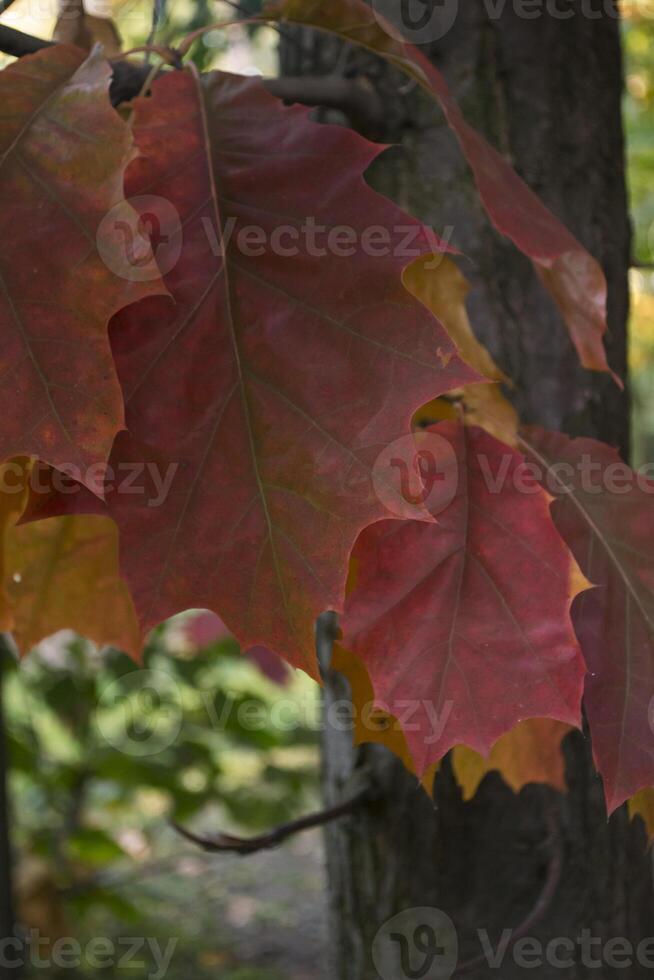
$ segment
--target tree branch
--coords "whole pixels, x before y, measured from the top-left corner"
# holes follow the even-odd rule
[[[319,77],[287,77],[261,80],[268,91],[282,100],[314,107],[322,106],[343,111],[355,128],[371,138],[380,132],[384,116],[383,104],[373,87],[364,79],[348,79],[332,76]],[[113,69],[113,77],[110,90],[111,101],[114,106],[130,100],[139,94],[148,76],[149,66],[120,59],[110,62]],[[34,37],[4,25],[0,25],[0,51],[16,57],[21,57],[52,46],[53,42]]]
[[[269,92],[287,102],[302,104],[308,106],[338,109],[346,115],[354,128],[370,137],[379,136],[384,122],[384,107],[381,99],[373,86],[364,78],[348,79],[333,75],[320,77],[288,76],[262,80]]]
[[[4,25],[0,25],[0,51],[6,54],[17,57],[21,57],[25,55],[32,54],[46,47],[52,46],[53,42],[47,41],[22,32]]]
[[[544,917],[550,906],[561,880],[563,865],[563,847],[561,839],[561,834],[556,815],[553,809],[548,809],[545,814],[548,831],[548,837],[540,846],[549,852],[543,887],[533,907],[519,926],[512,932],[507,949],[508,951],[522,938],[530,934],[534,926]],[[461,963],[455,970],[452,976],[457,977],[463,976],[478,969],[487,964],[487,955],[483,954],[475,958]]]
[[[117,106],[122,102],[128,101],[139,93],[148,75],[149,67],[124,60],[110,61],[113,69],[113,76],[110,88],[110,97],[113,105]],[[4,25],[0,25],[0,51],[16,57],[22,57],[53,46],[54,42],[35,37]]]
[[[320,826],[353,812],[363,801],[367,794],[362,792],[349,800],[333,807],[284,824],[261,836],[248,839],[241,838],[222,833],[206,838],[199,836],[172,822],[172,826],[181,836],[210,853],[223,852],[233,852],[242,855],[248,855],[262,850],[276,847],[289,837],[308,829]]]

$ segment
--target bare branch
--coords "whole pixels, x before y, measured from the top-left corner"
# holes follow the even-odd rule
[[[546,870],[544,883],[540,893],[534,905],[521,924],[512,932],[508,948],[509,950],[522,938],[530,934],[533,928],[544,916],[549,908],[560,883],[563,865],[563,849],[559,824],[553,809],[548,809],[545,814],[548,831],[548,836],[539,846],[550,852]],[[486,956],[482,954],[478,957],[461,963],[453,973],[453,977],[460,977],[474,971],[487,964]]]
[[[6,54],[17,57],[35,53],[43,48],[52,46],[53,42],[34,37],[17,30],[0,24],[0,50]]]
[[[379,134],[383,123],[384,113],[383,103],[374,88],[364,79],[346,79],[335,76],[317,77],[284,77],[261,80],[269,92],[283,100],[315,107],[321,106],[340,110],[347,116],[354,128],[372,138]],[[110,61],[114,72],[110,93],[112,104],[117,105],[129,101],[141,92],[150,70],[148,64],[139,64],[122,59]],[[0,51],[18,57],[35,53],[44,48],[52,46],[53,42],[34,37],[12,28],[0,24]]]
[[[202,837],[187,830],[173,821],[172,826],[181,836],[210,853],[232,852],[245,856],[262,850],[274,848],[291,836],[308,829],[323,825],[353,812],[363,801],[368,794],[362,792],[353,798],[336,806],[282,825],[263,835],[248,839],[240,838],[227,834],[219,833],[210,837]]]
[[[287,102],[294,102],[309,106],[332,108],[342,111],[348,117],[354,128],[371,137],[378,136],[382,129],[384,118],[384,107],[381,99],[373,86],[363,78],[349,79],[331,75],[318,77],[290,76],[262,80],[268,91]]]

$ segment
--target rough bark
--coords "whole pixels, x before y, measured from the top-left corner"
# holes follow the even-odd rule
[[[14,914],[12,892],[12,876],[10,830],[10,816],[7,785],[7,758],[4,721],[4,678],[7,672],[8,660],[10,656],[4,636],[0,634],[0,942],[14,936]],[[6,966],[15,954],[15,950],[11,949],[7,950],[3,947],[0,959],[0,980],[7,980],[11,977],[17,977],[16,968]]]
[[[623,936],[634,943],[654,932],[651,864],[640,820],[630,825],[624,809],[607,823],[600,782],[592,767],[589,741],[579,734],[566,740],[569,792],[565,797],[543,787],[530,786],[516,797],[495,775],[487,777],[473,802],[463,803],[446,763],[432,803],[397,761],[377,746],[353,751],[349,734],[327,729],[324,748],[324,786],[328,806],[346,796],[353,773],[368,769],[379,792],[375,802],[327,830],[327,849],[331,894],[331,975],[338,980],[372,980],[378,976],[370,955],[378,927],[403,908],[434,905],[450,914],[458,930],[461,963],[481,952],[476,930],[487,929],[492,942],[527,919],[541,894],[552,859],[552,846],[542,846],[554,820],[563,864],[555,895],[527,932],[545,943],[556,937],[577,938],[585,928],[604,941]],[[574,18],[521,19],[509,2],[498,20],[490,18],[487,3],[461,3],[455,27],[428,52],[447,77],[468,116],[513,162],[519,172],[603,265],[609,282],[609,358],[614,369],[625,377],[630,235],[625,188],[621,115],[622,72],[618,20],[601,4],[573,2]],[[474,285],[468,306],[475,328],[517,386],[516,401],[523,419],[574,434],[595,436],[628,450],[628,400],[608,378],[581,370],[561,320],[527,261],[489,227],[455,142],[429,102],[371,59],[346,51],[335,41],[302,30],[283,46],[283,70],[291,74],[363,71],[372,74],[388,102],[386,139],[402,143],[386,153],[369,177],[372,183],[440,232],[451,225],[453,242],[467,257],[464,270]],[[584,963],[578,946],[573,967],[543,966],[534,971],[539,978],[644,977],[652,972],[644,966],[596,969]],[[484,966],[467,972],[471,978],[524,976],[509,954],[499,972]],[[325,688],[328,702],[348,696],[345,679],[330,671]]]

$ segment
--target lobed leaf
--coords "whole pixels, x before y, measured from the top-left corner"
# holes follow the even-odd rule
[[[490,772],[498,772],[513,792],[518,792],[530,783],[546,784],[561,792],[566,792],[565,761],[562,749],[562,741],[573,729],[569,724],[547,718],[533,718],[522,722],[497,741],[486,758],[465,746],[458,746],[453,749],[452,758],[453,771],[466,801],[473,798],[483,779]]]
[[[403,706],[412,707],[411,724],[403,726],[417,772],[421,774],[456,744],[465,744],[485,756],[499,737],[526,718],[544,717],[579,726],[584,663],[569,617],[570,602],[581,585],[578,569],[557,533],[549,513],[548,496],[532,483],[525,493],[520,478],[524,457],[478,428],[445,421],[429,430],[456,454],[458,482],[450,504],[438,514],[438,524],[415,521],[380,522],[364,530],[353,552],[356,569],[355,587],[347,599],[343,624],[343,645],[361,658],[370,674],[376,697],[391,714],[401,718]],[[493,485],[499,473],[501,486]]]
[[[509,381],[474,334],[466,308],[466,299],[471,287],[452,258],[444,255],[438,257],[437,267],[433,268],[433,258],[419,258],[404,270],[403,280],[407,289],[427,307],[443,324],[466,362],[487,380],[466,385],[462,390],[448,393],[448,398],[461,400],[465,423],[481,426],[501,441],[513,446],[517,445],[518,416],[512,405],[503,395],[501,385]]]
[[[588,579],[598,587],[579,596],[573,607],[573,621],[588,666],[584,702],[590,728],[596,765],[603,777],[608,807],[610,812],[643,787],[654,784],[654,556],[647,546],[654,530],[653,481],[629,468],[613,448],[591,439],[572,439],[561,434],[534,428],[527,430],[521,442],[554,499],[551,513],[558,529]]]
[[[63,470],[75,467],[80,479],[93,493],[102,494],[102,474],[97,465],[107,461],[115,434],[124,424],[123,404],[106,331],[112,315],[126,305],[162,289],[155,268],[146,281],[135,282],[114,273],[98,251],[98,231],[104,218],[114,208],[117,221],[108,223],[102,233],[105,258],[119,255],[124,243],[118,220],[134,216],[123,196],[123,172],[133,153],[130,131],[111,107],[107,95],[111,69],[98,49],[90,55],[62,44],[21,59],[0,72],[0,98],[3,108],[0,124],[0,330],[4,339],[0,356],[0,460],[17,455],[33,455]]]
[[[141,652],[140,636],[128,590],[119,573],[117,528],[106,516],[83,515],[54,517],[25,524],[17,523],[26,500],[31,468],[28,459],[11,460],[0,468],[0,515],[2,519],[1,582],[3,600],[0,610],[3,629],[11,630],[21,653],[26,653],[40,641],[62,629],[72,629],[102,646],[112,645],[138,658]]]
[[[416,48],[398,39],[396,29],[384,24],[383,18],[362,0],[271,0],[262,13],[262,19],[295,22],[328,31],[377,53],[413,78],[440,106],[472,170],[482,202],[493,224],[530,258],[563,315],[583,366],[592,370],[609,371],[602,337],[607,330],[606,317],[607,288],[604,274],[599,264],[528,187],[501,154],[491,146],[466,122],[442,75],[426,56]]]
[[[395,439],[409,434],[412,411],[430,398],[479,377],[462,362],[442,326],[402,287],[401,274],[406,261],[394,248],[373,256],[358,244],[346,254],[314,244],[302,231],[307,221],[331,229],[345,226],[360,244],[371,227],[412,232],[418,254],[435,248],[418,223],[367,187],[362,175],[380,149],[341,127],[316,125],[304,108],[286,108],[253,79],[215,73],[202,77],[176,72],[155,82],[152,97],[135,102],[135,136],[142,155],[128,172],[128,193],[160,195],[176,208],[183,231],[182,255],[164,279],[175,303],[153,298],[118,315],[112,329],[113,347],[125,395],[131,443],[119,438],[111,462],[115,471],[127,459],[164,459],[179,467],[170,493],[160,505],[152,506],[152,495],[112,494],[108,510],[120,527],[122,563],[144,631],[183,608],[199,607],[217,611],[244,647],[263,645],[315,674],[314,619],[323,609],[341,607],[350,550],[361,528],[389,513],[373,488],[372,469],[379,454]],[[264,243],[251,250],[243,248],[241,234],[254,227]],[[274,246],[280,227],[288,230],[280,248]]]
[[[497,771],[512,790],[517,792],[530,783],[546,784],[562,792],[566,792],[565,761],[562,750],[562,741],[572,729],[570,725],[547,718],[533,718],[522,722],[498,739],[486,757],[463,745],[456,745],[451,752],[452,770],[465,800],[473,799],[485,775]],[[402,726],[397,718],[387,712],[375,708],[374,690],[367,671],[360,658],[336,644],[331,668],[344,674],[349,683],[353,708],[353,728],[355,745],[367,743],[382,744],[400,758],[409,771],[414,771],[413,759]],[[435,777],[440,767],[436,762],[423,775],[421,782],[426,792],[431,796]],[[413,720],[406,715],[405,725],[411,725]]]

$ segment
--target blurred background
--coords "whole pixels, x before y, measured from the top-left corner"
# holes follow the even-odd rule
[[[163,625],[152,637],[140,667],[115,650],[99,650],[75,635],[59,634],[33,651],[18,669],[9,651],[4,652],[4,678],[19,913],[24,928],[52,939],[74,935],[82,945],[93,937],[148,937],[152,945],[123,951],[124,964],[101,969],[91,963],[76,970],[30,966],[26,975],[147,978],[166,975],[170,980],[319,980],[324,974],[326,899],[319,830],[299,835],[279,849],[246,857],[205,854],[174,831],[171,820],[190,827],[250,836],[319,807],[319,694],[314,683],[262,650],[243,656],[216,616],[192,612]],[[630,191],[635,234],[632,285],[631,361],[634,407],[634,464],[654,460],[654,10],[650,0],[629,0],[623,26],[626,60],[625,116],[628,140]],[[269,28],[207,32],[194,46],[193,58],[201,69],[216,67],[243,73],[277,74],[277,34]],[[173,42],[199,27],[234,16],[232,5],[211,0],[169,0],[156,32],[159,43]],[[58,0],[16,0],[2,16],[3,23],[43,37],[52,36]],[[152,28],[152,0],[113,0],[112,11],[126,50],[143,43]],[[241,9],[258,10],[259,0],[242,0]]]
[[[114,649],[99,650],[72,634],[60,634],[41,644],[19,665],[5,652],[4,671],[14,843],[19,855],[16,877],[18,914],[23,928],[51,941],[72,936],[84,947],[95,937],[107,937],[127,956],[126,937],[148,939],[129,962],[103,971],[93,968],[93,946],[89,947],[89,967],[74,971],[32,964],[26,975],[155,978],[159,955],[173,954],[164,976],[171,980],[211,977],[232,980],[320,978],[320,954],[324,946],[325,903],[319,831],[299,835],[280,849],[247,856],[206,854],[177,834],[170,821],[205,831],[254,835],[318,807],[318,735],[320,708],[316,684],[266,651],[255,650],[244,656],[213,614],[199,613],[176,618],[158,629],[150,639],[141,667]],[[49,945],[44,943],[39,954],[47,961]]]

